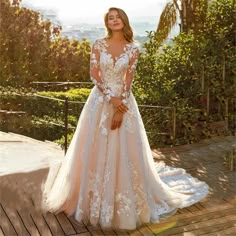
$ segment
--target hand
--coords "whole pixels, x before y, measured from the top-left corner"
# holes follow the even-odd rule
[[[128,111],[128,107],[122,102],[120,98],[116,97],[111,97],[111,100],[110,100],[112,104],[119,112],[124,113]]]
[[[120,128],[123,120],[123,113],[122,113],[118,111],[116,111],[113,116],[111,127],[112,130],[115,130],[116,128]]]

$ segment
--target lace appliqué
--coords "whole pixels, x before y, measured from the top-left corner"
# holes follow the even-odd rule
[[[138,116],[137,115],[137,113],[132,109],[132,105],[128,105],[129,110],[126,113],[126,119],[124,120],[124,124],[126,128],[126,130],[130,133],[134,133],[135,131],[134,117]]]
[[[135,205],[137,214],[140,215],[143,211],[144,210],[149,208],[148,203],[147,195],[146,194],[144,190],[144,186],[139,182],[139,176],[137,171],[133,164],[132,165],[130,161],[128,163],[130,169],[132,173],[132,178],[133,188],[135,195],[135,199],[136,203]]]
[[[151,215],[152,220],[156,220],[155,221],[160,219],[161,216],[168,213],[174,211],[172,210],[176,210],[174,208],[170,208],[167,203],[166,203],[162,200],[161,199],[160,204],[155,204],[153,207]]]
[[[75,216],[77,220],[78,219],[79,222],[82,218],[84,212],[81,207],[82,205],[83,199],[84,198],[80,196],[77,209],[76,208],[76,212]]]
[[[113,207],[108,204],[106,200],[103,200],[102,204],[101,217],[101,222],[108,223],[110,223],[113,217]]]
[[[104,50],[104,46],[101,40],[97,40],[93,46],[90,58],[90,76],[91,80],[105,96],[105,99],[109,102],[112,96],[114,96],[114,94],[111,89],[107,86],[106,82],[101,78],[100,73],[100,64],[98,60],[100,57],[100,51],[102,51]]]
[[[106,166],[105,172],[103,188],[103,199],[102,203],[101,218],[101,222],[104,222],[106,224],[110,223],[112,220],[114,212],[114,209],[112,205],[108,205],[110,204],[107,202],[104,190],[105,190],[105,186],[106,188],[109,184],[111,173],[107,167]]]
[[[123,97],[122,101],[124,104],[128,104],[128,101],[130,96],[133,80],[134,75],[137,64],[138,63],[138,59],[139,51],[137,46],[132,45],[129,51],[129,58],[130,62],[126,73],[126,78],[123,83],[123,88],[122,97]]]
[[[101,127],[101,132],[103,135],[107,135],[108,133],[107,129],[104,125],[104,123],[108,117],[108,113],[103,112],[101,118],[99,126],[100,129]]]
[[[129,216],[129,214],[131,210],[131,201],[128,197],[128,191],[126,194],[118,193],[116,196],[115,200],[119,205],[117,212],[118,215],[124,215]]]
[[[130,58],[134,58],[133,62],[129,65],[128,72],[131,73],[135,72],[137,66],[138,60],[139,51],[137,46],[135,46],[131,48],[130,52],[129,56],[130,54]]]
[[[100,209],[101,197],[98,190],[101,182],[101,179],[98,174],[94,175],[93,172],[90,172],[90,190],[89,192],[91,195],[87,197],[90,197],[90,214],[91,218],[98,218],[99,216]]]

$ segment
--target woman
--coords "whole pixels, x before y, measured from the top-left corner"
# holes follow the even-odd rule
[[[107,31],[107,37],[96,41],[92,48],[90,69],[91,79],[95,84],[80,116],[76,130],[64,160],[58,167],[51,167],[46,181],[43,187],[43,209],[57,213],[63,211],[69,215],[73,215],[76,220],[95,225],[99,224],[105,228],[134,229],[143,223],[158,222],[162,218],[175,213],[177,208],[182,208],[198,202],[208,194],[208,185],[196,179],[185,173],[183,169],[167,167],[163,163],[155,164],[136,102],[131,91],[131,86],[138,58],[139,51],[133,40],[133,33],[126,13],[118,8],[110,8],[104,18]]]

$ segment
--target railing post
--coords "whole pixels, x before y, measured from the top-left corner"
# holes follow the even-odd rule
[[[203,64],[202,69],[201,82],[201,88],[202,92],[204,92],[205,86],[205,69]]]
[[[68,139],[68,97],[65,98],[64,107],[64,125],[65,129],[64,132],[65,140],[64,144],[65,150],[65,155],[67,151]]]
[[[173,107],[173,143],[175,146],[176,136],[176,109],[177,108]]]
[[[207,121],[209,121],[210,105],[210,90],[208,87],[207,92]]]
[[[225,68],[226,66],[225,59],[225,55],[223,55],[223,61],[222,72],[223,86],[225,83],[225,76],[226,72]]]
[[[228,98],[226,98],[225,105],[225,114],[226,128],[227,133],[229,129],[229,103]]]

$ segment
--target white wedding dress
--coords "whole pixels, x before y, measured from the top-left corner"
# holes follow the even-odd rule
[[[143,223],[157,222],[162,218],[175,213],[176,209],[189,206],[203,199],[208,193],[208,185],[189,175],[183,169],[166,166],[162,163],[154,163],[151,151],[141,117],[134,97],[131,91],[131,85],[138,56],[138,47],[133,43],[125,44],[124,51],[119,57],[115,58],[108,52],[108,42],[103,38],[94,43],[91,56],[91,78],[95,85],[90,94],[81,114],[72,140],[65,157],[59,165],[51,166],[47,177],[42,186],[43,199],[42,206],[44,210],[56,213],[63,211],[68,215],[74,217],[77,221],[81,221],[106,228],[134,229]],[[115,109],[109,101],[111,96],[122,96],[129,109],[124,115],[122,124],[119,129],[111,130],[111,122]]]

